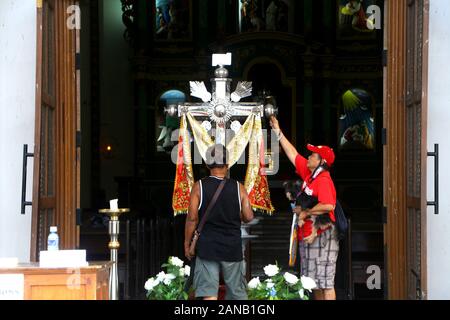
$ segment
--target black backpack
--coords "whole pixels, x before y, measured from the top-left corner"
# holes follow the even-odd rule
[[[337,230],[337,237],[339,241],[344,239],[347,237],[348,227],[348,221],[346,217],[343,209],[339,201],[336,199],[336,204],[334,212],[335,218],[335,226]],[[315,206],[318,202],[317,198],[310,196],[306,195],[303,191],[297,196],[297,200],[300,200],[299,203],[303,203],[302,208],[311,208]],[[315,179],[315,178],[310,180],[310,182]],[[314,173],[311,175],[314,176]]]
[[[339,201],[337,199],[336,204],[336,206],[334,211],[335,217],[335,226],[337,230],[337,234],[338,240],[342,240],[346,238],[348,229],[348,221],[346,217],[342,207]]]

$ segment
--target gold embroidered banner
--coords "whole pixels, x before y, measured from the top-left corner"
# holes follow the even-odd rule
[[[264,167],[264,143],[262,131],[261,117],[256,117],[252,134],[249,144],[249,158],[245,182],[245,187],[249,195],[249,200],[253,209],[255,210],[259,210],[271,215],[275,210],[271,202],[268,182]]]
[[[251,114],[236,134],[227,145],[226,147],[228,151],[229,157],[228,163],[230,168],[238,161],[241,156],[245,151],[245,149],[249,142],[252,134],[255,134],[254,127],[257,117],[253,114]]]
[[[252,114],[248,116],[245,122],[240,129],[227,145],[226,147],[229,155],[228,164],[230,168],[237,162],[245,150],[246,147],[254,130],[254,125],[256,116]],[[187,118],[191,127],[192,131],[197,147],[202,158],[206,161],[206,153],[209,147],[215,144],[212,139],[209,135],[207,131],[192,115],[188,113]]]
[[[210,147],[215,144],[214,143],[212,139],[209,135],[206,129],[189,113],[187,113],[187,120],[188,120],[191,127],[195,142],[196,145],[203,159],[206,161],[206,153],[209,147]]]
[[[254,210],[259,210],[272,215],[274,208],[271,202],[268,182],[263,165],[264,161],[264,147],[261,117],[251,114],[243,125],[226,147],[229,154],[229,169],[235,164],[249,145],[249,153],[246,176],[244,185],[249,195],[250,204]],[[181,119],[178,148],[177,165],[173,198],[173,207],[175,215],[187,213],[189,206],[190,194],[194,181],[192,166],[190,142],[187,127],[187,121],[189,121],[196,145],[203,159],[206,160],[206,153],[209,147],[215,144],[206,129],[188,112],[187,115],[183,115]]]

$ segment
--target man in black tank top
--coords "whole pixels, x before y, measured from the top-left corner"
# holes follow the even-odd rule
[[[247,223],[254,219],[253,212],[250,205],[247,193],[243,185],[232,179],[227,179],[228,169],[226,148],[222,145],[216,145],[207,151],[207,166],[210,171],[210,176],[202,179],[195,183],[191,192],[190,204],[185,229],[185,255],[190,261],[193,257],[189,253],[189,248],[192,237],[207,208],[222,180],[226,179],[224,187],[211,211],[208,216],[197,243],[193,285],[196,298],[202,298],[206,300],[216,300],[218,296],[219,284],[219,275],[221,271],[226,285],[226,299],[235,300],[247,300],[245,272],[243,261],[241,230],[241,222]]]

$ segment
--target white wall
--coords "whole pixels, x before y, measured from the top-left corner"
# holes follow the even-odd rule
[[[36,0],[0,0],[0,257],[18,257],[21,262],[29,261],[31,220],[31,207],[27,208],[26,215],[21,215],[20,211],[22,175],[22,156],[23,144],[29,144],[30,152],[33,152],[34,144],[35,80],[36,56]],[[31,186],[32,182],[33,160],[30,159],[28,169],[28,179],[27,200],[31,201],[32,190]]]
[[[450,30],[448,22],[450,18],[450,0],[430,0],[430,7],[429,76],[428,109],[428,150],[432,152],[435,142],[439,144],[440,151],[439,190],[439,215],[434,215],[434,208],[429,206],[427,214],[427,244],[428,276],[428,299],[450,299],[450,199],[449,195],[450,185],[450,171],[448,165],[450,161],[450,142],[449,138],[450,110],[450,69],[448,65],[450,61]],[[428,158],[427,183],[428,197],[429,201],[434,199],[434,158]]]

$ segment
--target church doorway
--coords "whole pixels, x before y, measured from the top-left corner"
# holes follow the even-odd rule
[[[256,94],[270,91],[277,101],[282,126],[302,154],[306,155],[306,143],[329,145],[336,150],[337,160],[333,173],[339,198],[351,220],[351,235],[342,246],[337,279],[338,299],[418,298],[426,289],[424,255],[424,189],[419,187],[425,173],[416,171],[424,164],[424,146],[415,144],[416,139],[423,141],[423,136],[411,138],[408,132],[423,122],[424,107],[419,93],[424,81],[416,76],[423,71],[421,51],[413,44],[424,39],[426,16],[422,15],[423,1],[388,1],[374,0],[354,1],[284,1],[277,13],[269,1],[245,1],[253,6],[252,16],[248,16],[240,1],[180,1],[176,28],[163,28],[171,22],[163,1],[121,0],[80,0],[78,4],[82,11],[81,29],[74,33],[64,27],[66,7],[77,4],[68,0],[43,0],[39,54],[43,68],[37,77],[43,82],[42,95],[37,103],[36,152],[33,206],[32,259],[36,259],[49,224],[55,223],[61,226],[64,248],[87,248],[90,260],[108,259],[106,219],[97,212],[108,205],[108,199],[119,198],[120,206],[132,207],[132,213],[123,220],[120,274],[123,298],[142,297],[141,282],[158,271],[161,263],[170,255],[183,256],[182,235],[184,216],[172,217],[171,199],[175,166],[170,160],[166,134],[178,124],[167,121],[163,111],[164,102],[175,91],[189,101],[189,80],[207,81],[211,76],[210,55],[215,52],[233,52],[233,64],[229,73],[234,79],[253,81]],[[261,215],[263,221],[251,231],[260,236],[252,245],[252,274],[257,275],[265,264],[286,261],[290,211],[282,190],[282,181],[295,179],[294,171],[282,153],[279,172],[269,179],[272,197],[277,213],[271,217]],[[367,13],[365,18],[356,14],[359,4],[365,9],[380,8],[382,24],[381,30],[369,26],[377,20]],[[381,278],[374,288],[368,286],[367,280],[373,270],[380,270]],[[407,109],[399,103],[406,94]]]

